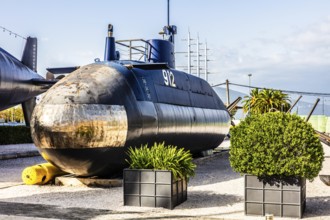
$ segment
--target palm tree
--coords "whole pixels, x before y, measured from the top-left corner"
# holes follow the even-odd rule
[[[250,94],[249,96],[245,96],[243,102],[243,108],[244,112],[248,112],[252,114],[261,114],[272,111],[283,111],[283,112],[287,111],[290,107],[290,101],[288,95],[279,90],[265,89],[260,90],[256,88],[256,89],[251,90]]]
[[[289,95],[282,92],[283,91],[276,90],[272,92],[274,93],[273,94],[274,100],[277,100],[276,107],[279,110],[283,112],[289,111],[288,110],[291,106],[290,101],[288,96]]]
[[[252,106],[252,109],[255,109],[255,107],[258,103],[258,99],[260,95],[259,92],[260,91],[256,88],[257,89],[252,89],[250,92],[250,96],[245,96],[243,102],[243,108],[244,112],[249,112]]]

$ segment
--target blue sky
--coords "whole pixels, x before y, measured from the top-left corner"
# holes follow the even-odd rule
[[[227,79],[232,82],[242,84],[249,84],[248,73],[252,74],[251,81],[254,86],[306,91],[329,93],[330,72],[330,1],[324,0],[271,0],[265,1],[255,0],[171,0],[171,24],[175,24],[178,28],[178,34],[176,38],[176,51],[186,51],[186,42],[181,40],[187,37],[188,28],[192,38],[196,38],[198,32],[201,42],[208,41],[210,63],[209,61],[209,83],[214,84],[223,82]],[[94,58],[103,58],[104,46],[107,24],[112,23],[115,29],[114,36],[118,39],[141,38],[147,39],[159,37],[158,33],[166,23],[166,0],[103,0],[86,1],[76,0],[36,0],[26,1],[13,0],[1,2],[0,25],[24,36],[34,36],[39,38],[39,47],[38,72],[43,76],[46,72],[45,67],[74,66],[83,65],[93,62]],[[0,29],[0,46],[10,52],[17,57],[21,56],[24,43],[21,39],[11,36]],[[182,55],[177,56],[177,65],[187,65],[186,58]],[[247,92],[239,87],[232,88]]]

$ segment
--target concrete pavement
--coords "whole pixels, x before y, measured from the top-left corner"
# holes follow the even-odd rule
[[[36,147],[33,143],[27,143],[29,144],[25,144],[5,145],[0,145],[0,160],[12,159],[26,157],[40,156],[40,154]]]
[[[0,145],[0,160],[12,159],[26,157],[40,156],[40,154],[38,150],[34,144],[32,143],[27,143],[25,144],[3,145]],[[229,140],[225,140],[219,147],[218,149],[221,150],[228,150],[229,148],[230,142]]]

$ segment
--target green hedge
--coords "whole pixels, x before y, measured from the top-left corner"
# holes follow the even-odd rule
[[[286,176],[297,176],[304,177],[311,180],[317,176],[322,167],[322,163],[324,159],[324,155],[323,148],[311,125],[296,115],[276,112],[259,115],[253,115],[248,117],[244,120],[236,127],[231,130],[230,162],[234,170],[238,172],[255,175],[260,177],[273,176],[285,177]]]
[[[0,126],[0,145],[14,144],[27,143],[31,143],[34,141],[32,141],[30,128],[29,128],[25,126]]]

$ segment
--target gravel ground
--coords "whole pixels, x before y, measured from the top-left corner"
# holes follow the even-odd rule
[[[264,217],[248,216],[244,216],[243,196],[244,188],[243,177],[236,173],[234,173],[229,165],[228,156],[228,152],[222,152],[211,158],[196,161],[198,166],[195,177],[190,180],[188,188],[188,200],[175,208],[174,210],[169,210],[161,208],[153,208],[131,207],[123,206],[123,196],[122,187],[110,188],[99,188],[77,187],[54,186],[50,185],[44,186],[28,186],[22,185],[19,179],[20,173],[18,167],[23,164],[22,169],[26,166],[42,162],[40,157],[29,159],[0,161],[0,171],[2,174],[0,178],[0,219],[40,219],[44,218],[61,219],[249,219],[265,219]],[[307,204],[304,219],[330,219],[330,187],[322,183],[318,177],[312,182],[307,182]],[[330,160],[330,147],[325,146],[327,162]],[[330,172],[330,165],[326,163],[321,173]],[[274,219],[292,219],[275,217]]]

